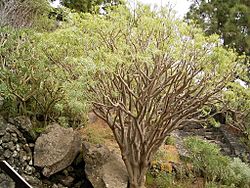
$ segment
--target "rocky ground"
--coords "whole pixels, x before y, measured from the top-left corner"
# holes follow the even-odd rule
[[[48,125],[44,132],[39,136],[33,131],[31,121],[25,117],[19,117],[6,121],[1,116],[0,123],[0,161],[4,160],[8,162],[29,184],[35,188],[66,188],[70,187],[75,188],[127,188],[128,178],[126,173],[126,169],[120,155],[117,146],[115,150],[110,149],[117,144],[113,140],[108,143],[98,143],[90,139],[91,134],[85,133],[89,127],[75,131],[71,128],[64,128],[55,123]],[[0,188],[14,188],[15,184],[11,178],[6,175],[3,171],[0,171]],[[103,127],[97,130],[105,130],[107,138],[112,138],[111,132],[108,132],[109,129]],[[90,124],[91,129],[97,125],[103,124],[98,119],[97,123]],[[108,144],[107,148],[104,144]]]
[[[24,178],[35,188],[65,188],[69,187],[78,188],[126,188],[128,180],[124,164],[123,164],[118,146],[115,141],[110,130],[103,121],[90,114],[90,124],[83,129],[75,130],[71,128],[64,128],[56,124],[49,125],[43,134],[37,135],[34,130],[30,120],[25,117],[19,117],[11,119],[7,121],[0,117],[0,160],[5,160]],[[197,135],[209,141],[217,144],[221,147],[224,154],[234,157],[246,158],[247,150],[234,135],[230,129],[225,126],[218,128],[211,127],[205,128],[198,126],[190,126],[174,132],[171,134],[175,141],[176,148],[164,146],[163,150],[171,150],[171,154],[177,153],[168,157],[171,163],[166,163],[168,169],[172,170],[172,163],[178,163],[179,157],[186,155],[182,142],[183,138],[187,136]],[[0,171],[0,188],[15,188],[15,183],[2,171]],[[195,187],[200,184],[202,180],[190,184]]]
[[[91,187],[91,184],[87,180],[84,171],[84,166],[85,164],[79,151],[82,146],[78,145],[79,149],[75,153],[71,153],[71,160],[65,162],[65,158],[69,159],[69,152],[73,152],[68,148],[72,149],[72,145],[66,145],[64,144],[74,137],[67,132],[69,135],[62,137],[61,141],[60,141],[62,145],[55,146],[55,140],[47,141],[41,137],[36,139],[35,133],[32,138],[33,131],[27,131],[31,125],[30,121],[24,117],[20,117],[10,121],[11,123],[7,122],[1,118],[0,121],[0,160],[5,160],[25,179],[35,188],[44,188],[48,187],[59,188],[73,187],[77,188],[84,187]],[[15,183],[2,171],[0,171],[0,188],[10,188],[15,187]],[[55,130],[57,135],[58,136],[64,135],[57,130]],[[48,168],[50,168],[53,167],[55,170],[48,173]],[[46,162],[48,164],[39,164],[40,161]],[[34,139],[42,141],[40,143],[36,143]],[[47,149],[48,149],[47,153],[42,151]],[[34,164],[34,158],[36,158],[36,164]],[[47,146],[44,149],[41,145]],[[58,157],[58,154],[63,157]],[[62,142],[63,139],[66,142]]]

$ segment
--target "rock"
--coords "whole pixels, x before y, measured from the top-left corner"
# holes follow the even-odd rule
[[[54,184],[53,184],[51,188],[59,188],[58,185]]]
[[[0,115],[0,137],[4,135],[5,133],[5,132],[1,130],[3,130],[7,127],[5,119],[4,120],[3,116]]]
[[[29,143],[28,146],[29,144],[29,148],[34,148],[35,144],[33,143]]]
[[[179,130],[175,130],[173,131],[172,131],[171,135],[175,140],[176,144],[175,142],[175,147],[176,147],[180,156],[180,158],[184,160],[189,158],[190,156],[187,150],[183,141],[184,136],[185,138],[185,134],[183,134],[183,132]]]
[[[0,96],[0,109],[3,107],[4,103],[4,98]]]
[[[88,112],[88,120],[90,124],[95,123],[97,119],[97,117],[94,112],[90,112],[89,114]]]
[[[42,186],[42,183],[37,177],[28,175],[22,174],[22,176],[32,187],[37,188],[41,188],[45,186]]]
[[[25,174],[30,175],[34,172],[35,172],[35,171],[34,167],[32,167],[28,165],[27,165],[24,171],[24,173],[27,173]]]
[[[8,148],[12,151],[14,151],[16,148],[13,142],[11,140],[8,144]]]
[[[4,150],[2,146],[0,146],[0,156],[2,156],[4,152]]]
[[[4,131],[0,131],[0,137],[3,136],[4,136],[5,132]],[[1,123],[0,126],[2,125]]]
[[[83,183],[81,181],[76,183],[75,183],[74,187],[77,188],[81,188]]]
[[[8,149],[8,143],[3,143],[1,144],[4,149]]]
[[[10,141],[11,139],[11,135],[9,133],[5,133],[5,134],[1,139],[3,143],[6,143]]]
[[[24,143],[23,148],[27,153],[31,154],[31,150],[28,144],[25,144]]]
[[[37,136],[37,135],[33,129],[32,123],[31,122],[29,118],[25,116],[20,116],[15,118],[9,119],[9,122],[14,125],[22,132],[26,139],[30,142],[34,142],[36,140]]]
[[[14,151],[12,156],[15,158],[19,157],[18,152],[16,151]]]
[[[74,178],[70,176],[67,176],[60,178],[60,183],[65,186],[67,187],[71,187],[73,183],[74,179]]]
[[[128,178],[126,168],[121,158],[121,156],[113,152],[110,152],[108,148],[102,145],[96,145],[85,142],[83,144],[83,156],[85,163],[85,172],[87,177],[92,184],[94,188],[127,188]]]
[[[28,164],[31,165],[33,165],[33,161],[31,159]]]
[[[51,176],[51,175],[64,169],[70,165],[73,161],[79,152],[81,147],[81,138],[78,132],[75,131],[71,128],[64,128],[57,124],[50,124],[45,131],[45,134],[42,134],[37,140],[35,144],[34,151],[34,165],[43,168],[43,175],[47,177]]]
[[[19,153],[20,149],[20,145],[18,143],[16,146],[16,151],[18,151]]]
[[[8,159],[12,156],[12,152],[8,149],[6,151],[5,149],[4,156],[7,160]]]
[[[0,187],[3,188],[15,188],[16,187],[14,181],[8,176],[2,173],[0,173]]]

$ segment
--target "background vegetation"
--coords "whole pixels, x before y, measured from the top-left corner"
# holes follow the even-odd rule
[[[250,146],[250,100],[249,43],[250,7],[249,2],[244,0],[222,1],[215,0],[209,1],[202,0],[194,1],[185,18],[186,23],[173,17],[167,9],[155,10],[142,6],[133,12],[120,4],[127,4],[123,1],[98,0],[94,1],[70,1],[62,0],[61,4],[66,6],[58,9],[53,9],[47,0],[1,0],[0,8],[0,113],[6,118],[22,115],[30,117],[36,129],[44,128],[49,122],[58,122],[63,126],[77,127],[86,125],[88,112],[93,109],[90,99],[97,99],[104,102],[108,94],[104,89],[92,94],[93,86],[103,85],[110,86],[110,79],[120,71],[119,66],[130,75],[139,75],[134,73],[148,66],[148,71],[145,77],[153,70],[152,65],[166,54],[171,62],[188,62],[191,71],[199,66],[209,81],[205,89],[201,91],[205,94],[209,93],[224,76],[232,69],[233,74],[228,83],[221,88],[215,102],[200,110],[199,120],[218,125],[213,118],[213,112],[222,114],[226,119],[225,123],[232,125],[244,135],[244,142]],[[207,187],[225,186],[232,187],[247,187],[250,183],[249,166],[238,159],[231,159],[220,154],[219,148],[195,138],[190,138],[185,141],[190,154],[190,161],[192,169],[188,171],[190,177],[203,176]],[[157,182],[158,186],[178,186],[175,179],[190,178],[185,175],[179,176],[175,174],[169,175],[169,167],[167,162],[162,171],[149,174],[149,181]],[[191,100],[192,96],[188,96],[185,100],[177,100],[181,95],[176,97],[176,106]],[[122,96],[112,91],[110,95],[117,100]],[[161,152],[159,161],[164,164],[162,157],[170,157]],[[200,73],[191,83],[193,84],[204,75]],[[133,82],[133,89],[138,92],[140,88]],[[169,69],[169,74],[177,73],[177,69]],[[187,164],[183,169],[183,175],[188,168]],[[181,79],[186,76],[183,72]],[[162,93],[158,96],[163,97]]]

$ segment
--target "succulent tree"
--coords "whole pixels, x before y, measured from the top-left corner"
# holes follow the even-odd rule
[[[138,7],[132,16],[128,10],[120,7],[106,17],[90,16],[87,20],[92,20],[91,31],[99,43],[96,43],[96,62],[112,65],[110,69],[102,69],[96,73],[96,84],[90,86],[92,92],[91,96],[94,112],[109,125],[120,148],[122,156],[129,175],[130,188],[144,187],[145,174],[154,155],[170,132],[193,122],[203,121],[201,110],[208,105],[215,104],[220,98],[220,94],[226,84],[232,77],[232,73],[236,58],[235,54],[222,48],[217,36],[205,37],[200,30],[176,20],[168,10],[152,11],[146,7]],[[88,25],[83,20],[82,27]]]

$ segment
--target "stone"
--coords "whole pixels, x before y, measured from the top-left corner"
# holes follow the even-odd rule
[[[81,188],[83,183],[83,182],[80,181],[76,183],[75,182],[74,187],[77,188]]]
[[[177,149],[181,159],[185,160],[189,158],[190,156],[190,155],[187,150],[183,141],[183,137],[185,137],[185,132],[183,135],[183,132],[179,130],[175,130],[171,132],[171,136],[174,138],[176,143],[175,142],[175,146]]]
[[[8,147],[8,143],[3,143],[1,144],[3,148],[7,149]]]
[[[53,184],[51,188],[59,188],[58,185],[54,184]]]
[[[5,132],[1,130],[0,133],[0,137],[3,136],[4,136]],[[0,125],[1,125],[1,124],[0,123]]]
[[[19,153],[20,162],[22,163],[26,161],[27,157],[26,158],[26,154],[22,149]]]
[[[20,116],[18,117],[9,119],[9,122],[17,127],[19,131],[21,131],[25,137],[29,142],[34,142],[36,140],[37,136],[37,135],[33,129],[33,127],[29,117],[24,116]]]
[[[0,148],[0,155],[1,157],[4,152],[4,149],[1,145]]]
[[[59,125],[55,123],[48,126],[44,133],[36,140],[34,150],[34,165],[43,168],[43,175],[47,177],[68,167],[73,161],[79,152],[81,148],[81,138],[78,132],[73,130],[72,128],[64,128]]]
[[[28,164],[31,165],[33,165],[33,161],[31,159]]]
[[[68,188],[59,183],[58,186],[58,188]]]
[[[2,131],[6,129],[7,125],[7,124],[3,116],[0,115],[0,137],[4,135],[5,133],[5,131]]]
[[[4,156],[7,160],[8,159],[11,157],[12,153],[8,148],[6,151],[5,149]]]
[[[6,143],[10,141],[11,140],[11,136],[10,133],[5,133],[5,134],[1,139],[3,143]]]
[[[97,121],[97,117],[94,112],[90,112],[89,114],[88,112],[88,120],[90,124],[95,123]]]
[[[24,173],[28,174],[26,175],[30,175],[35,171],[34,167],[32,167],[28,165],[25,167]]]
[[[15,144],[16,143],[18,142],[18,138],[16,137],[17,138],[12,138],[12,140]]]
[[[28,144],[24,144],[23,147],[23,148],[26,152],[30,154],[31,153],[31,149],[30,149]]]
[[[94,188],[127,188],[128,181],[128,177],[125,165],[124,164],[120,155],[119,155],[114,152],[109,151],[109,150],[106,146],[102,145],[96,145],[85,142],[83,142],[83,158],[85,162],[85,172],[88,179],[92,184]]]
[[[44,187],[42,184],[42,183],[37,177],[24,174],[22,174],[22,176],[32,187],[36,188],[40,188]]]
[[[18,143],[16,146],[16,151],[18,151],[19,153],[20,149],[20,145]]]
[[[13,156],[12,155],[8,158],[6,158],[10,164],[16,165],[14,163],[15,160]]]
[[[0,109],[3,107],[4,103],[4,98],[0,96]]]
[[[12,151],[14,151],[16,148],[13,142],[11,141],[9,142],[8,143],[8,148]]]
[[[60,183],[65,186],[67,187],[71,187],[73,183],[74,179],[72,176],[66,176],[61,178],[60,179]]]
[[[18,138],[16,133],[11,133],[11,137],[13,142],[16,143],[18,142]]]
[[[11,133],[11,135],[13,138],[17,138],[17,134],[15,133]]]
[[[28,146],[29,144],[29,148],[34,148],[35,144],[33,143],[29,143]]]
[[[19,156],[17,151],[14,151],[12,156],[15,158],[18,158]]]
[[[0,187],[3,188],[15,188],[16,186],[15,187],[15,182],[8,176],[2,173],[0,173]]]

